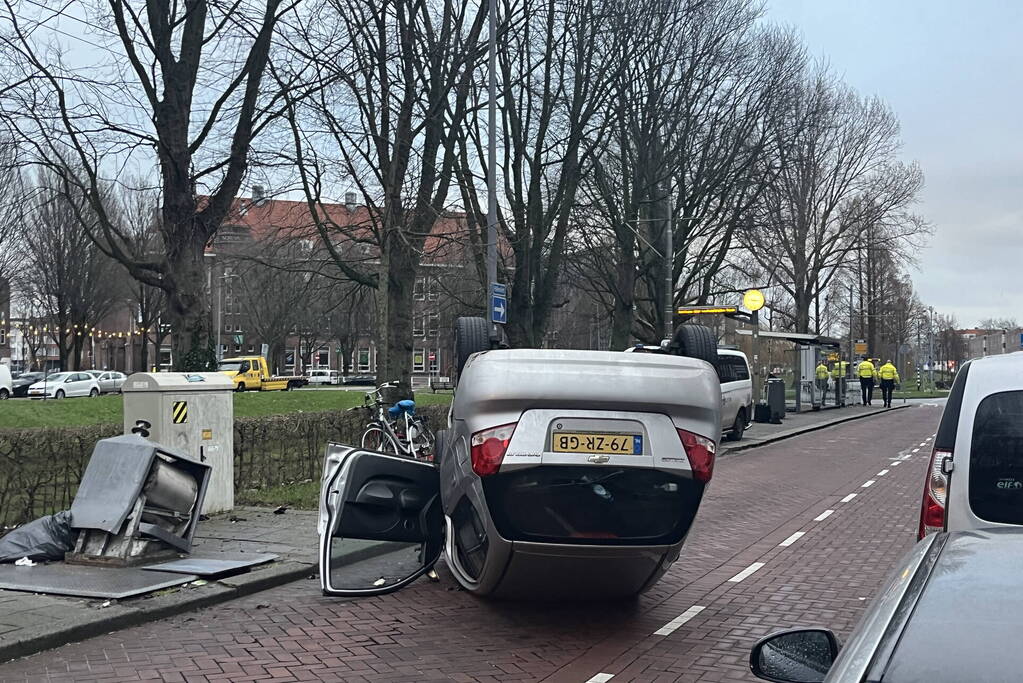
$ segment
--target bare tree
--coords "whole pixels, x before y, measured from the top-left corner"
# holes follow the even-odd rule
[[[58,348],[62,369],[81,369],[83,350],[94,328],[112,309],[114,305],[124,294],[118,265],[100,250],[80,227],[79,220],[92,214],[87,200],[80,195],[68,196],[63,192],[58,179],[48,174],[41,174],[37,185],[30,194],[30,203],[21,235],[26,257],[20,270],[18,286],[30,299],[45,318],[49,335]],[[106,206],[110,204],[108,191],[101,200]],[[108,208],[107,212],[113,216],[114,210]]]
[[[295,159],[312,218],[337,268],[352,281],[377,290],[379,372],[384,378],[400,381],[400,392],[409,393],[411,372],[413,285],[426,239],[448,207],[455,153],[454,136],[465,119],[472,68],[480,56],[480,37],[486,16],[486,4],[392,0],[369,3],[358,0],[327,0],[306,35],[307,50],[318,52],[321,77],[332,84],[302,108],[292,101],[289,113],[295,144]],[[354,187],[367,210],[357,217],[335,215],[326,206],[342,187]],[[371,255],[345,250],[339,243],[372,245]]]
[[[122,228],[129,241],[125,245],[136,261],[151,257],[153,253],[159,251],[159,231],[158,224],[161,218],[159,192],[141,177],[130,184],[136,190],[120,192]],[[136,366],[143,371],[150,367],[150,345],[159,350],[164,336],[160,329],[160,320],[166,317],[166,296],[164,290],[133,278],[128,287],[128,302],[133,309],[132,313],[139,330],[139,353]]]
[[[742,237],[745,247],[772,279],[793,301],[793,328],[801,333],[810,330],[811,308],[842,268],[848,265],[868,239],[872,247],[896,251],[906,241],[927,231],[926,223],[909,212],[924,181],[917,165],[906,165],[895,159],[900,147],[898,122],[889,108],[878,98],[861,98],[819,66],[796,87],[781,125],[776,129],[779,173],[766,188]]]
[[[221,3],[205,0],[171,3],[160,0],[107,0],[86,19],[36,3],[37,16],[26,16],[24,4],[4,0],[2,19],[9,29],[0,38],[0,49],[12,67],[11,82],[0,101],[19,138],[36,162],[50,168],[60,179],[65,194],[85,197],[86,205],[74,204],[80,228],[105,253],[121,262],[135,279],[164,291],[173,334],[174,364],[180,369],[210,369],[214,361],[203,252],[229,212],[249,166],[249,151],[255,137],[280,113],[278,88],[268,93],[263,82],[276,29],[295,4],[292,0]],[[159,247],[140,256],[132,247],[132,237],[103,202],[104,187],[135,165],[159,167],[162,207],[157,229]],[[67,34],[58,27],[72,19],[102,57],[99,64],[65,61],[58,39]],[[302,56],[293,51],[288,58],[295,64]],[[288,83],[294,96],[296,82]]]
[[[760,4],[748,0],[679,0],[632,5],[622,29],[630,38],[625,45],[645,45],[623,61],[604,115],[612,121],[612,131],[583,186],[589,212],[578,236],[590,258],[582,260],[591,273],[602,275],[612,318],[611,348],[623,348],[633,335],[650,342],[660,339],[665,322],[666,278],[664,254],[668,225],[673,231],[672,269],[673,303],[704,303],[723,286],[736,231],[746,225],[751,207],[776,172],[772,126],[786,100],[786,91],[804,63],[800,46],[791,34],[759,25]]]
[[[1016,318],[1012,317],[989,317],[979,321],[977,326],[981,329],[992,330],[1014,330],[1020,327]]]

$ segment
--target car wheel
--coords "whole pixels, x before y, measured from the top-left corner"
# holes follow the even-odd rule
[[[10,394],[8,390],[5,388],[0,388],[0,400],[6,400],[10,398]]]
[[[57,399],[61,399],[65,398],[66,393],[62,390],[57,390],[55,393],[54,398]]]
[[[241,382],[237,385],[236,390],[238,392],[243,392],[246,390],[245,383]]]
[[[739,441],[742,439],[747,422],[744,408],[739,410],[732,428],[728,435],[729,440],[734,441]]]
[[[682,324],[676,330],[669,347],[673,354],[704,360],[716,367],[717,359],[717,340],[712,330],[706,326],[694,324]]]
[[[490,349],[489,326],[486,320],[480,317],[458,317],[455,322],[455,354],[457,366],[457,373],[461,374],[463,368],[468,359],[472,354]]]
[[[89,397],[92,398],[98,397],[100,393],[98,389],[94,388],[92,388],[89,393]]]

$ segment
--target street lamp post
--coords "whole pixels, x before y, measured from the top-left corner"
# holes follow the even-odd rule
[[[933,391],[935,387],[934,378],[934,311],[933,307],[929,307],[929,365],[930,387]]]
[[[488,105],[488,189],[487,248],[487,273],[488,285],[484,295],[484,309],[489,311],[488,316],[491,341],[496,343],[500,338],[498,328],[494,322],[491,298],[497,279],[497,202],[496,177],[497,155],[496,151],[497,121],[496,111],[497,83],[496,77],[497,63],[496,35],[497,27],[497,0],[489,0],[488,79],[489,100]]]

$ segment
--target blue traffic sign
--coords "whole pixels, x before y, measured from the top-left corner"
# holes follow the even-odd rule
[[[507,324],[507,285],[494,283],[491,286],[491,308],[490,312],[491,316],[491,322],[495,324]]]

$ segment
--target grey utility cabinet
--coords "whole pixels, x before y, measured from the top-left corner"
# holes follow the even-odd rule
[[[147,435],[137,429],[144,428],[150,440],[211,465],[211,472],[202,512],[209,513],[231,510],[234,504],[233,439],[233,384],[230,378],[220,373],[137,373],[128,377],[123,386],[124,398],[124,432]]]

